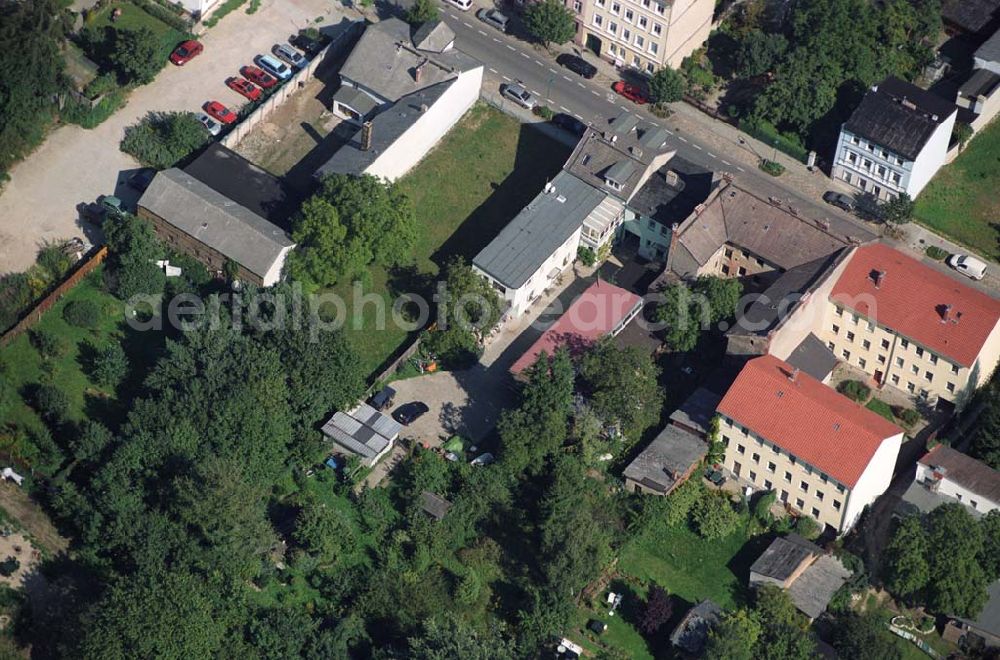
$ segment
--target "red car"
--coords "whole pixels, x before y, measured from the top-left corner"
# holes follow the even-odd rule
[[[261,95],[261,89],[257,87],[247,80],[240,77],[232,77],[226,80],[226,84],[232,89],[245,97],[251,101],[255,101],[259,99]]]
[[[622,81],[616,81],[612,87],[613,91],[631,101],[637,104],[642,105],[648,103],[648,99],[645,92],[641,87]]]
[[[223,124],[230,124],[236,121],[238,118],[237,114],[232,111],[218,101],[209,101],[203,107],[205,113]]]
[[[180,44],[172,53],[169,58],[172,63],[179,66],[183,65],[198,55],[203,51],[203,44],[193,40],[189,40]]]
[[[262,88],[267,89],[272,87],[277,84],[277,80],[272,76],[256,66],[247,65],[241,68],[240,72],[244,77]]]

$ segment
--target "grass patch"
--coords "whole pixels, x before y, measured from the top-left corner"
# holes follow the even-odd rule
[[[872,398],[867,404],[866,407],[870,410],[883,417],[893,423],[895,423],[895,418],[890,405],[876,398]]]
[[[146,12],[139,6],[126,2],[109,5],[88,17],[87,27],[100,30],[106,27],[116,30],[148,28],[158,37],[161,60],[165,66],[169,55],[178,44],[188,38],[188,35]],[[111,22],[111,15],[115,8],[119,8],[123,11],[117,21]]]
[[[392,273],[380,267],[370,268],[370,277],[363,290],[380,296],[387,310],[391,309],[393,292],[418,291],[417,285],[437,276],[441,265],[452,255],[461,255],[470,261],[542,188],[546,180],[554,176],[568,156],[569,150],[560,143],[483,104],[477,104],[399,184],[414,204],[418,228],[412,267]],[[369,369],[374,371],[400,349],[409,334],[389,321],[384,328],[377,327],[378,314],[375,304],[368,304],[346,321],[345,332]],[[352,284],[342,282],[332,289],[352,306]]]
[[[917,199],[914,217],[921,223],[991,258],[1000,258],[996,218],[1000,217],[1000,200],[995,193],[1000,184],[1000,122],[993,122],[976,136],[953,163],[940,169],[934,178]]]
[[[247,0],[226,0],[210,17],[203,22],[205,26],[210,28],[215,26],[221,19],[244,4]]]

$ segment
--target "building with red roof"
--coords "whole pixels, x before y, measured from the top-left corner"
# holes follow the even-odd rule
[[[942,401],[961,406],[978,386],[987,381],[1000,360],[1000,302],[951,275],[939,271],[881,242],[856,247],[836,278],[830,293],[828,314],[815,334],[841,359],[872,375],[878,386],[889,384],[924,399]]]
[[[748,361],[716,409],[722,420],[720,430],[725,446],[725,466],[733,475],[757,489],[776,491],[784,504],[844,533],[853,526],[864,507],[872,503],[889,486],[903,434],[902,430],[890,422],[774,356],[766,355]]]
[[[533,345],[515,362],[509,371],[516,376],[535,363],[542,351],[551,356],[557,349],[565,346],[575,355],[607,335],[616,336],[641,310],[643,302],[640,296],[610,283],[598,280],[582,293],[559,319],[539,337]]]

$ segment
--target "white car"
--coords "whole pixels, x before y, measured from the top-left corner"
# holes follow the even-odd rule
[[[496,460],[492,453],[487,452],[475,458],[470,461],[470,465],[475,466],[484,466],[492,464]]]
[[[450,4],[463,11],[468,11],[472,6],[472,0],[445,0]]]
[[[537,102],[534,96],[520,83],[511,83],[503,86],[501,90],[502,95],[508,98],[526,109],[531,110],[536,106]]]
[[[212,136],[218,136],[221,131],[221,125],[205,113],[199,113],[197,116],[198,121],[205,126],[205,127]]]
[[[987,269],[987,264],[980,260],[970,255],[966,255],[952,254],[947,261],[948,265],[960,273],[974,280],[980,280],[985,276]]]
[[[274,57],[267,55],[259,55],[255,60],[257,65],[273,76],[283,81],[291,77],[293,71],[289,65],[280,61]]]
[[[276,44],[272,49],[273,54],[285,62],[297,69],[303,68],[308,62],[306,58],[289,44]]]

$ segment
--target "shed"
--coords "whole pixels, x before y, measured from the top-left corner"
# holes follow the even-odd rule
[[[421,509],[433,518],[439,521],[443,519],[452,506],[452,503],[438,495],[428,491],[422,491],[420,500]]]
[[[701,462],[707,453],[707,445],[700,437],[672,424],[665,427],[647,447],[624,470],[626,489],[633,492],[666,495],[686,480]]]
[[[717,604],[710,600],[704,600],[689,610],[671,633],[670,640],[673,645],[693,655],[699,655],[703,649],[707,641],[708,634],[713,627],[719,623],[723,610]]]

